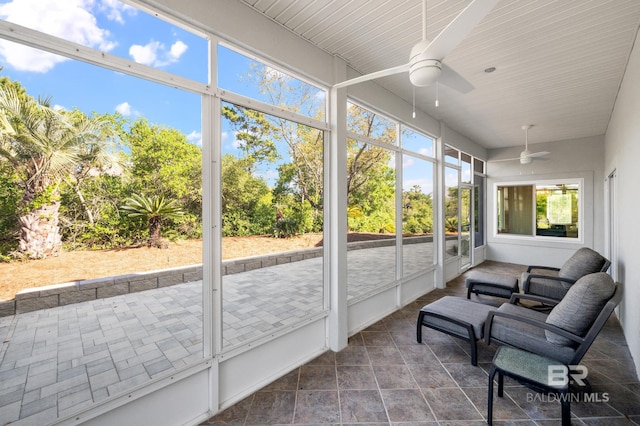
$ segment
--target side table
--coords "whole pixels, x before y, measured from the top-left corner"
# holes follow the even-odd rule
[[[568,379],[562,384],[549,383],[549,369],[555,367],[564,367],[567,372],[567,366],[556,360],[508,346],[500,346],[495,354],[489,374],[488,397],[488,412],[487,419],[488,425],[492,424],[493,397],[494,375],[498,373],[498,397],[503,397],[503,386],[504,376],[511,377],[520,383],[537,391],[548,393],[557,393],[561,404],[561,412],[562,426],[570,426],[570,400]]]

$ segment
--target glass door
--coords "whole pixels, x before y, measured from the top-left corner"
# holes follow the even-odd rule
[[[471,239],[472,217],[472,202],[473,186],[462,184],[460,190],[459,210],[460,214],[460,231],[459,235],[460,257],[460,264],[461,270],[465,270],[471,266],[472,241]]]

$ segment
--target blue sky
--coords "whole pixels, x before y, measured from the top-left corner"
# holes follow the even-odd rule
[[[203,38],[114,0],[1,0],[0,5],[0,19],[18,24],[115,55],[205,83],[208,77],[207,41]],[[192,142],[199,143],[201,138],[200,96],[146,81],[2,40],[0,44],[0,62],[4,68],[0,74],[20,82],[31,96],[52,97],[53,104],[67,109],[78,108],[85,112],[113,113],[117,111],[132,119],[143,116],[151,122],[176,128],[186,134]]]
[[[203,38],[116,0],[0,0],[0,19],[11,22],[124,58],[204,83],[208,83],[208,41]],[[4,68],[1,74],[21,83],[33,97],[51,97],[54,105],[67,109],[77,108],[88,114],[93,112],[106,113],[119,112],[128,118],[146,117],[151,123],[168,125],[184,132],[193,143],[201,144],[201,96],[140,79],[0,39],[0,63]],[[220,63],[224,64],[219,83],[222,88],[259,99],[265,100],[255,87],[241,78],[249,71],[252,60],[223,47],[218,47]],[[233,139],[227,142],[226,150],[233,150]]]
[[[0,0],[0,19],[5,20],[124,58],[204,83],[208,81],[208,40],[116,0]],[[201,144],[201,97],[194,94],[27,47],[0,39],[0,64],[3,68],[0,74],[20,82],[31,96],[51,97],[54,105],[67,109],[77,108],[88,114],[118,112],[133,120],[143,116],[153,123],[175,128],[183,132],[192,143]],[[252,60],[220,46],[218,52],[221,69],[219,76],[219,87],[268,102],[258,91],[256,87],[242,78],[249,72]],[[412,164],[405,163],[405,190],[418,183],[426,193],[432,192],[432,184],[425,177],[425,170],[413,170]],[[419,153],[432,154],[432,145],[424,151],[424,138],[414,133],[404,141]],[[223,152],[235,152],[233,135],[229,129],[223,128]],[[327,93],[317,90],[316,96],[322,100]],[[292,78],[290,84],[305,85]],[[268,72],[280,72],[266,66]]]

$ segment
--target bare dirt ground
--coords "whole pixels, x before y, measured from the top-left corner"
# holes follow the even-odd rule
[[[23,289],[75,281],[83,280],[197,264],[202,263],[202,240],[188,240],[170,243],[168,249],[162,249],[142,247],[94,251],[83,251],[63,252],[60,256],[46,259],[4,263],[0,263],[0,300],[8,300],[14,298],[15,294]],[[322,246],[322,234],[306,234],[291,238],[283,239],[266,236],[236,237],[224,237],[222,243],[222,260]],[[349,234],[348,241],[354,241],[390,237],[383,234]]]

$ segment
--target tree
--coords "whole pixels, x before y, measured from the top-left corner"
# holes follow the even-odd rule
[[[107,122],[99,117],[88,117],[78,111],[57,111],[50,107],[50,100],[34,99],[26,95],[19,84],[3,80],[0,92],[0,154],[15,170],[22,192],[19,208],[19,236],[18,249],[21,254],[30,258],[42,258],[60,253],[61,247],[61,238],[59,228],[60,184],[77,171],[81,164],[90,164],[103,153]]]
[[[130,148],[132,183],[136,191],[158,196],[162,195],[177,201],[191,212],[194,206],[196,211],[201,212],[201,201],[202,195],[201,186],[201,149],[197,146],[188,142],[185,135],[178,130],[150,124],[145,117],[135,121],[121,136],[123,143]]]
[[[446,187],[445,208],[445,228],[446,232],[453,233],[458,233],[458,218],[459,202],[458,197],[459,191],[457,186],[453,187]]]
[[[141,228],[120,213],[119,207],[127,197],[131,196],[130,180],[126,173],[122,175],[103,174],[84,181],[82,185],[82,193],[86,201],[83,203],[78,197],[74,188],[67,185],[63,187],[61,192],[60,225],[64,247],[68,249],[88,248],[93,249],[105,249],[130,245],[141,239]],[[91,211],[93,221],[92,223],[87,215],[87,210]]]
[[[227,103],[224,103],[222,107],[222,115],[232,124],[236,131],[235,137],[240,149],[247,160],[246,166],[252,171],[256,165],[262,162],[273,162],[280,157],[275,144],[273,138],[278,136],[278,129],[272,125],[265,114],[251,109],[242,107]]]
[[[433,232],[433,217],[432,198],[430,194],[424,194],[419,185],[415,185],[408,191],[403,191],[402,199],[403,211],[403,232],[414,234],[429,234]]]
[[[174,226],[180,230],[180,234],[192,238],[201,236],[202,214],[202,153],[201,148],[189,142],[183,133],[175,129],[150,124],[145,118],[137,119],[129,128],[123,128],[120,132],[120,137],[123,142],[130,150],[130,165],[129,169],[131,177],[129,185],[131,193],[141,193],[151,196],[162,196],[175,201],[182,209],[184,213],[181,217],[175,221]]]
[[[99,131],[103,132],[97,140],[88,140],[79,147],[79,160],[77,165],[65,179],[65,183],[72,189],[84,211],[86,218],[90,225],[95,225],[95,216],[101,212],[89,204],[83,192],[83,187],[88,181],[93,180],[100,176],[122,176],[125,171],[125,160],[119,142],[113,138],[115,121],[113,116],[106,114],[102,116],[95,116],[95,120],[103,121],[104,125]],[[75,114],[79,114],[76,110]]]
[[[276,212],[273,202],[273,196],[265,181],[258,177],[254,176],[251,172],[253,161],[248,158],[237,158],[231,154],[225,154],[222,159],[222,236],[241,236],[267,234],[271,232],[276,220]]]
[[[223,116],[234,126],[236,141],[244,156],[239,161],[247,161],[247,172],[252,173],[259,169],[261,164],[278,162],[276,184],[272,189],[274,205],[281,216],[278,223],[286,223],[288,228],[293,228],[292,220],[296,222],[295,229],[302,232],[322,230],[324,189],[324,132],[307,125],[242,107],[224,103],[222,111]],[[350,139],[346,141],[347,157],[347,181],[348,207],[362,214],[350,216],[350,229],[356,231],[392,232],[395,228],[395,171],[388,163],[393,157],[392,152],[376,144],[364,143]],[[267,66],[258,64],[244,77],[259,90],[262,97],[269,104],[320,120],[325,119],[325,100],[318,89]],[[394,144],[396,139],[396,124],[364,108],[351,104],[348,110],[348,122],[349,130],[380,142]],[[235,191],[243,191],[242,187],[235,187]]]
[[[241,143],[241,149],[256,160],[256,164],[262,161],[275,162],[279,159],[277,183],[273,189],[274,201],[283,217],[277,221],[276,227],[286,223],[288,227],[293,227],[298,232],[321,231],[323,226],[324,158],[324,131],[284,118],[235,107],[233,116],[223,110],[224,116],[233,123],[237,130],[236,137]],[[268,103],[299,114],[321,120],[325,118],[325,99],[320,89],[267,66],[255,63],[245,78],[257,88]],[[273,153],[275,155],[258,157],[253,152]],[[247,147],[252,147],[251,152],[247,152]],[[258,146],[262,147],[262,151],[254,148]]]
[[[183,212],[174,200],[167,201],[163,196],[144,196],[135,194],[131,197],[126,199],[124,205],[120,206],[121,210],[127,213],[127,217],[134,218],[139,217],[147,222],[149,234],[147,246],[161,248],[163,246],[161,234],[161,226],[163,219],[176,219],[182,216]]]
[[[395,232],[395,170],[388,165],[392,158],[392,152],[380,146],[351,139],[347,139],[347,186],[348,208],[358,207],[361,213],[360,217],[349,218],[349,230],[357,232]],[[394,144],[396,137],[395,126],[387,120],[364,108],[351,104],[348,109],[347,121],[349,130],[369,138],[376,139],[383,143]]]
[[[322,230],[323,195],[324,189],[323,174],[323,157],[324,133],[320,130],[292,122],[282,123],[282,129],[289,127],[289,132],[281,132],[289,148],[290,162],[278,166],[278,178],[274,193],[276,202],[287,207],[280,210],[290,210],[285,216],[289,219],[296,217],[299,232],[316,232]]]

